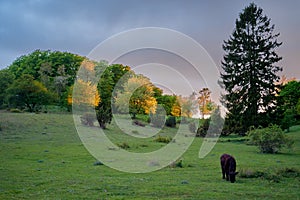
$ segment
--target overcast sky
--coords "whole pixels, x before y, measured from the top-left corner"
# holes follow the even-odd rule
[[[204,47],[219,67],[224,53],[222,47],[223,41],[228,39],[234,28],[238,15],[250,2],[254,2],[263,9],[265,14],[271,19],[271,23],[275,24],[276,31],[281,33],[279,40],[284,43],[278,50],[279,55],[283,56],[283,60],[280,64],[284,69],[283,74],[300,79],[299,61],[300,57],[300,0],[260,0],[252,1],[230,0],[209,0],[205,1],[197,0],[184,0],[180,1],[172,0],[109,0],[105,1],[55,0],[0,0],[0,69],[8,66],[18,57],[38,49],[67,51],[85,56],[98,44],[113,35],[133,28],[148,27],[162,27],[176,30],[190,36]]]

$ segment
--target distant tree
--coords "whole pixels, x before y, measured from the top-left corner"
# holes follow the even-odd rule
[[[56,98],[51,99],[61,106],[66,106],[67,92],[68,88],[73,85],[76,77],[77,72],[81,64],[85,57],[66,52],[54,51],[46,50],[48,51],[37,50],[29,54],[22,56],[16,59],[8,68],[9,72],[10,72],[17,78],[21,77],[24,73],[33,76],[34,80],[39,81],[46,87],[48,91],[56,94]]]
[[[35,51],[27,55],[24,55],[18,58],[9,66],[8,65],[8,70],[15,75],[16,78],[18,78],[22,76],[24,74],[28,74],[32,76],[33,76],[34,79],[38,80],[39,78],[39,71],[42,64],[45,63],[50,64],[49,60],[47,59],[48,55],[49,57],[50,51],[46,51],[36,50]]]
[[[185,106],[181,107],[183,108],[183,113],[186,110],[188,111],[186,112],[190,114],[186,114],[186,116],[191,118],[192,116],[193,118],[193,115],[197,114],[199,106],[197,98],[197,96],[196,92],[193,92],[191,95],[186,98],[187,102],[186,100],[186,108],[185,110]]]
[[[208,131],[208,135],[213,136],[215,136],[222,133],[223,126],[224,124],[224,120],[221,115],[221,111],[219,106],[217,106],[212,113],[210,117],[210,126]]]
[[[290,127],[296,124],[295,113],[295,111],[291,109],[287,109],[283,114],[283,118],[281,120],[281,124],[280,122],[281,127],[283,130],[287,130],[288,133],[290,131]]]
[[[279,97],[282,101],[282,105],[280,105],[284,110],[289,109],[291,109],[296,110],[296,106],[300,98],[300,81],[291,81],[289,82],[283,86],[282,87],[279,93]]]
[[[8,96],[8,100],[10,104],[11,105],[23,108],[23,106],[27,108],[29,112],[39,111],[41,105],[46,105],[50,102],[51,98],[51,94],[49,93],[47,89],[41,82],[34,80],[33,76],[24,74],[22,76],[15,80],[11,86],[7,89]]]
[[[196,114],[198,108],[198,104],[196,96],[195,92],[194,94],[193,92],[190,96],[186,97],[181,96],[177,96],[177,98],[175,104],[173,105],[172,112],[171,112],[173,116],[178,116],[191,118],[194,114]]]
[[[279,78],[281,79],[277,82],[276,81],[276,85],[283,86],[292,81],[296,81],[296,78],[295,77],[289,78],[285,76],[287,75],[283,75]]]
[[[214,137],[220,134],[222,134],[223,124],[224,124],[224,120],[221,115],[220,109],[219,105],[218,107],[216,107],[209,118],[204,120],[203,124],[198,128],[196,136],[200,137],[198,136],[204,137],[207,135],[210,137]]]
[[[67,94],[68,105],[79,106],[82,108],[86,106],[89,107],[97,107],[100,102],[101,102],[99,92],[97,88],[98,84],[95,77],[95,69],[96,63],[87,59],[85,59],[82,63],[79,71],[78,71],[76,83],[76,87],[72,86],[67,88],[66,83],[66,79],[64,66],[59,67],[60,73],[59,71],[60,76],[55,77],[56,91],[57,93]],[[89,116],[89,113],[84,116],[86,117]]]
[[[51,82],[52,81],[51,78],[53,75],[53,70],[51,64],[52,63],[47,62],[43,62],[45,63],[42,63],[38,72],[39,74],[39,78],[42,84],[46,86],[44,87],[50,88],[52,87]]]
[[[211,106],[210,108],[211,102],[210,96],[211,92],[208,88],[204,88],[199,91],[198,103],[199,101],[199,109],[202,115],[203,120],[205,115],[210,113],[211,111]]]
[[[115,101],[114,97],[115,97],[114,91],[118,91],[123,90],[123,85],[122,81],[126,82],[127,76],[126,77],[125,74],[131,74],[130,67],[119,64],[107,65],[109,64],[105,61],[101,61],[96,64],[95,68],[95,72],[97,76],[101,76],[97,86],[101,99],[100,103],[99,104],[96,108],[97,119],[99,124],[101,128],[105,129],[107,124],[111,122],[113,113],[112,110],[113,106],[111,103]],[[124,77],[125,76],[125,78],[121,78]]]
[[[177,97],[176,96],[176,100],[173,105],[171,111],[171,115],[177,117],[181,116],[181,107]]]
[[[71,100],[73,104],[76,104],[80,106],[92,106],[96,107],[101,102],[100,97],[100,96],[97,89],[97,85],[92,83],[91,81],[87,81],[87,82],[81,79],[78,79],[76,83],[76,90],[77,90],[75,94],[77,96],[74,98],[72,98],[71,93],[69,97],[68,97],[70,102]]]
[[[84,59],[84,57],[67,52],[53,51],[53,52],[49,50],[45,51],[40,50],[36,50],[28,55],[24,55],[16,59],[8,68],[18,79],[22,74],[29,74],[33,76],[35,80],[43,81],[40,78],[41,72],[50,77],[58,76],[60,72],[59,68],[63,65],[64,66],[65,74],[69,75],[68,80],[68,85],[72,85],[76,77],[77,70],[80,68],[81,63]],[[41,67],[45,67],[42,70]],[[47,70],[44,69],[47,68]]]
[[[160,95],[162,96],[155,95],[156,101],[157,99],[157,104],[158,104],[162,105],[165,110],[167,115],[172,115],[172,109],[176,102],[176,98],[178,98],[174,95]],[[181,115],[179,114],[181,113],[177,114],[177,116]],[[179,109],[180,111],[180,108]]]
[[[263,10],[252,3],[245,8],[236,21],[233,33],[228,40],[224,42],[223,48],[225,52],[225,55],[222,62],[221,85],[226,92],[223,96],[223,101],[228,110],[225,125],[231,125],[235,124],[235,127],[231,127],[231,131],[239,133],[245,133],[250,126],[266,125],[272,122],[272,118],[276,105],[276,88],[274,83],[280,79],[277,73],[283,69],[274,64],[283,59],[277,55],[275,50],[282,44],[277,41],[278,34],[273,34],[274,29],[274,25],[270,25],[270,20],[267,16],[263,15]]]
[[[290,81],[280,87],[280,91],[278,97],[278,102],[277,115],[278,113],[280,120],[281,118],[281,128],[289,130],[289,127],[296,124],[296,120],[300,113],[298,113],[297,108],[300,101],[300,82],[294,81]]]
[[[5,100],[7,93],[6,91],[9,86],[13,83],[14,79],[14,75],[11,73],[6,69],[4,70],[0,70],[0,107],[5,106],[4,104],[6,103]]]
[[[144,76],[140,75],[136,75],[128,79],[128,82],[124,84],[124,90],[119,92],[116,97],[116,101],[115,103],[119,111],[125,113],[129,111],[133,116],[134,118],[137,113],[144,114],[155,113],[157,102],[155,98],[154,97],[154,87],[150,80]]]

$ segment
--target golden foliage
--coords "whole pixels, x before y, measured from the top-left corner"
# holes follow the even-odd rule
[[[172,106],[172,109],[171,114],[176,117],[182,116],[181,115],[181,107],[179,105],[175,104]]]
[[[192,117],[193,115],[196,111],[196,104],[197,106],[194,95],[193,94],[189,97],[187,97],[177,96],[176,103],[173,105],[171,113],[174,116],[179,117],[177,116],[188,117]]]
[[[76,90],[74,95],[76,95],[74,99],[73,97],[73,93],[69,93],[68,98],[67,100],[69,105],[73,103],[74,104],[83,105],[87,105],[98,106],[98,105],[100,102],[101,101],[99,93],[97,89],[97,85],[93,84],[89,81],[88,82],[81,80],[83,79],[78,79],[77,81]]]
[[[86,59],[81,63],[81,67],[85,69],[90,71],[94,71],[95,65],[95,63],[87,59]]]
[[[141,75],[136,75],[128,79],[127,83],[124,84],[124,91],[119,91],[119,92],[116,99],[116,104],[120,112],[127,112],[129,108],[136,110],[137,112],[141,112],[142,109],[145,114],[154,113],[155,113],[157,102],[155,98],[153,97],[154,93],[154,87],[152,83],[151,83],[149,79]]]

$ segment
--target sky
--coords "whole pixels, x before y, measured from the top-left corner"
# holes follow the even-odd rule
[[[284,59],[278,64],[284,68],[282,74],[300,79],[299,61],[300,57],[300,14],[299,10],[300,0],[257,0],[251,1],[229,0],[209,0],[205,1],[197,0],[126,0],[104,0],[100,1],[68,0],[0,0],[0,69],[8,66],[18,57],[32,52],[37,49],[66,51],[86,56],[100,43],[116,34],[136,28],[151,27],[158,27],[170,29],[183,33],[199,43],[207,52],[219,69],[224,53],[222,46],[224,40],[228,40],[235,27],[235,21],[244,8],[253,2],[263,9],[265,15],[271,18],[271,23],[275,25],[275,33],[280,32],[279,41],[283,42],[282,46],[278,48],[277,53]],[[133,65],[138,63],[143,64],[136,61],[134,56],[130,59],[123,59],[124,64]]]

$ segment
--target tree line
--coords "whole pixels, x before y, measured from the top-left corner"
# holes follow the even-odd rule
[[[0,100],[0,105],[2,109],[7,108],[17,108],[21,110],[26,110],[30,112],[39,112],[46,109],[50,105],[58,106],[71,112],[72,107],[72,103],[91,105],[95,107],[98,121],[101,127],[105,128],[112,118],[112,112],[124,113],[128,112],[134,117],[138,114],[148,114],[155,113],[159,104],[163,107],[167,115],[178,117],[181,116],[188,117],[192,117],[198,108],[198,100],[203,102],[200,109],[205,113],[209,113],[212,109],[212,103],[208,101],[209,96],[202,97],[198,99],[197,93],[194,93],[187,97],[173,94],[174,95],[163,94],[162,90],[151,83],[150,79],[140,74],[136,74],[129,66],[125,66],[121,64],[109,64],[105,61],[93,61],[81,56],[66,52],[37,50],[29,54],[19,57],[9,66],[6,69],[0,70],[0,82],[1,87]],[[75,80],[77,84],[77,88],[81,93],[81,98],[76,98],[74,102],[72,97]],[[100,73],[101,75],[100,80],[91,80]]]
[[[8,67],[0,71],[0,108],[14,108],[25,109],[31,112],[39,111],[47,105],[56,105],[71,111],[71,103],[92,105],[96,108],[97,119],[101,127],[105,128],[107,123],[111,121],[113,112],[124,113],[129,112],[133,118],[138,114],[154,114],[162,105],[167,115],[176,116],[192,117],[198,107],[204,119],[204,114],[210,114],[217,106],[211,101],[209,88],[203,88],[187,97],[163,94],[162,90],[154,85],[147,77],[135,73],[130,67],[119,64],[109,64],[105,61],[96,62],[79,55],[66,52],[37,50],[29,54],[19,57]],[[283,44],[278,41],[279,33],[274,33],[275,26],[271,24],[271,19],[264,15],[262,9],[252,3],[240,13],[235,23],[235,28],[229,38],[223,43],[224,56],[222,61],[219,84],[223,88],[222,101],[227,110],[224,127],[222,132],[223,136],[233,133],[243,135],[252,127],[266,127],[272,124],[277,124],[283,129],[289,130],[289,127],[298,123],[300,116],[300,82],[295,80],[287,82],[281,81],[278,74],[283,68],[277,64],[282,58],[275,51]],[[72,97],[75,80],[84,98],[77,98],[75,103]],[[100,80],[93,80],[89,78],[101,74]],[[81,65],[82,70],[78,71]]]

